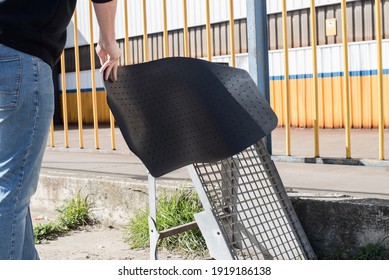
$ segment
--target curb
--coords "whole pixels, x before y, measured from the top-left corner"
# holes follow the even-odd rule
[[[42,170],[39,181],[37,190],[31,201],[31,206],[41,212],[46,210],[52,211],[61,205],[68,199],[72,197],[79,191],[84,196],[88,196],[93,206],[92,211],[97,219],[106,224],[121,226],[127,224],[129,220],[138,209],[146,209],[148,204],[148,182],[129,178],[120,178],[108,176],[88,176],[70,173]],[[192,183],[188,181],[182,180],[173,181],[169,180],[156,180],[157,186],[157,194],[173,192],[175,189],[183,187],[193,187]]]
[[[389,235],[389,200],[381,199],[354,198],[346,195],[333,194],[319,195],[291,192],[287,192],[290,198],[297,214],[309,240],[315,252],[321,259],[332,258],[337,255],[342,254],[347,257],[355,253],[357,249],[371,243],[379,242]],[[148,201],[148,186],[147,181],[125,178],[116,178],[108,176],[88,176],[71,173],[57,172],[43,170],[41,173],[37,192],[32,198],[31,206],[42,210],[52,211],[80,191],[83,196],[88,196],[94,207],[92,211],[97,219],[105,224],[115,226],[125,226],[138,209],[147,209]],[[171,181],[162,179],[157,181],[157,194],[172,192],[178,188],[193,186],[191,181]]]

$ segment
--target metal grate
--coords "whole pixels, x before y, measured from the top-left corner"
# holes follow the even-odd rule
[[[234,258],[239,259],[278,259],[282,260],[299,259],[314,259],[315,255],[308,241],[286,193],[279,175],[274,164],[263,143],[261,141],[233,157],[212,164],[206,163],[194,164],[195,170],[204,189],[216,219]]]

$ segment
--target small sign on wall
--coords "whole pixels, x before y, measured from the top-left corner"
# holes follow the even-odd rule
[[[326,19],[326,36],[336,36],[337,34],[336,18],[332,18],[330,19]]]

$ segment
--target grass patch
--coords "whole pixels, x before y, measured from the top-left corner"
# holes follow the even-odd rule
[[[375,243],[370,243],[365,246],[358,249],[358,250],[353,257],[353,260],[389,260],[389,251],[388,246],[386,246],[389,237],[386,237],[381,240]]]
[[[88,197],[82,197],[79,191],[75,196],[64,203],[63,205],[56,209],[59,214],[56,220],[46,223],[41,223],[34,226],[34,238],[36,244],[40,243],[44,240],[52,240],[60,236],[62,236],[71,230],[77,229],[83,226],[95,224],[96,222],[91,213],[91,204],[88,199]]]
[[[78,192],[75,197],[66,202],[66,203],[57,209],[57,211],[60,214],[58,218],[60,224],[66,226],[69,230],[76,229],[82,226],[93,224],[95,222],[91,214],[91,205],[88,200],[88,196],[84,197],[81,196],[80,192]]]
[[[156,202],[157,206],[157,220],[156,222],[157,230],[160,231],[194,221],[194,214],[202,211],[203,209],[196,193],[190,190],[182,188],[176,191],[171,195],[163,195],[158,198]],[[199,256],[205,255],[206,247],[205,241],[199,229],[195,229],[175,235],[160,240],[159,246],[170,251],[181,251]],[[144,210],[138,210],[125,228],[126,236],[125,240],[133,248],[144,248],[149,246],[149,230],[148,223],[149,209]]]
[[[35,244],[39,244],[40,243],[44,240],[51,240],[55,239],[60,236],[64,235],[68,230],[68,229],[56,221],[50,221],[52,222],[45,223],[41,223],[35,226],[34,227],[34,236]]]
[[[365,246],[359,248],[355,250],[351,250],[346,248],[340,248],[331,255],[329,256],[321,256],[323,257],[318,256],[318,259],[327,260],[389,260],[389,248],[388,246],[389,236],[388,236],[374,243],[370,243]]]

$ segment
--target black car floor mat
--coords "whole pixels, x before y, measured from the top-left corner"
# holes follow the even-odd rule
[[[277,125],[277,117],[247,71],[193,58],[166,58],[145,63],[118,67],[118,81],[105,81],[108,103],[117,123],[130,150],[141,159],[152,176],[159,177],[184,166],[195,163],[210,163],[229,157],[242,151],[270,133]]]

